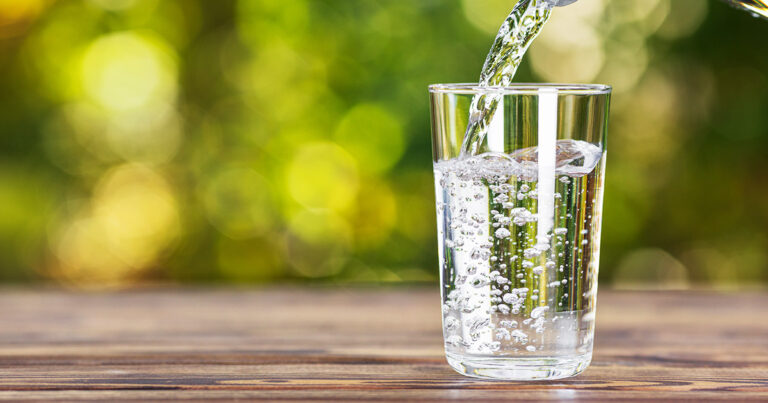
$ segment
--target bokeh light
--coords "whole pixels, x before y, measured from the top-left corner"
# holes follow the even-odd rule
[[[350,221],[356,223],[353,229],[354,233],[354,241],[357,247],[364,250],[380,247],[389,237],[396,225],[398,214],[398,206],[395,194],[388,184],[378,179],[368,179],[363,182],[356,198]]]
[[[211,223],[222,233],[231,239],[247,239],[266,234],[277,224],[275,215],[277,211],[271,199],[275,189],[255,170],[244,167],[225,167],[220,171],[216,172],[202,185],[200,190],[205,209]]]
[[[467,19],[473,26],[490,35],[495,35],[498,31],[501,24],[514,3],[504,0],[462,0],[461,4]]]
[[[430,164],[428,83],[476,81],[492,39],[514,2],[509,0],[387,1],[291,0],[187,1],[149,0],[0,0],[0,49],[4,135],[0,140],[0,282],[45,282],[94,287],[193,281],[247,283],[310,281],[366,283],[434,281],[438,277],[433,184]],[[628,288],[659,285],[671,288],[768,282],[768,186],[764,186],[768,126],[767,23],[714,0],[583,0],[556,10],[520,67],[516,81],[601,82],[613,85],[601,268],[602,282]]]
[[[175,64],[168,55],[169,51],[162,49],[160,43],[135,33],[118,33],[104,36],[96,40],[87,48],[83,57],[81,77],[87,96],[100,106],[111,111],[123,111],[140,108],[146,105],[167,103],[173,99],[176,91]]]
[[[359,176],[356,161],[342,148],[330,142],[308,143],[298,149],[287,170],[286,181],[291,196],[298,202],[308,208],[323,208],[341,211],[349,208],[357,192],[359,184]]]
[[[23,33],[28,24],[38,17],[45,7],[48,1],[44,0],[0,0],[0,38],[18,35]]]
[[[109,10],[114,11],[124,10],[132,7],[136,4],[138,0],[88,0],[99,7]]]
[[[604,7],[601,0],[576,2],[568,12],[553,13],[546,30],[543,30],[529,52],[534,70],[547,81],[574,82],[592,82],[603,67],[605,58],[602,39],[596,27],[600,22]]]
[[[626,288],[685,289],[689,287],[689,280],[688,269],[679,261],[663,250],[654,248],[635,250],[623,258],[616,270],[614,283],[615,287],[622,289]]]
[[[350,252],[351,240],[351,230],[349,224],[342,218],[332,213],[308,210],[302,210],[293,216],[290,222],[290,231],[285,240],[285,252],[293,269],[300,275],[312,278],[325,277],[337,274],[342,270]]]
[[[660,27],[657,33],[660,36],[667,39],[676,39],[691,35],[699,28],[706,18],[708,11],[708,2],[695,0],[677,0],[669,2],[670,11],[668,17]]]
[[[80,284],[104,284],[115,285],[132,280],[144,270],[150,267],[161,254],[168,251],[180,231],[176,200],[168,183],[159,175],[147,167],[127,163],[107,172],[97,185],[90,203],[84,203],[72,217],[65,218],[65,224],[54,238],[54,251],[62,261],[55,274],[70,282]]]
[[[358,161],[360,170],[372,173],[381,173],[388,170],[400,160],[405,149],[405,140],[402,125],[394,114],[377,105],[363,104],[352,108],[341,120],[335,134],[335,138],[338,143],[355,156]]]

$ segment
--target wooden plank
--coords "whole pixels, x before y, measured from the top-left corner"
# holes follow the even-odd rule
[[[167,290],[114,293],[82,293],[2,290],[0,299],[0,399],[27,400],[267,399],[310,400],[414,400],[437,401],[460,399],[619,399],[623,400],[721,398],[768,400],[768,295],[761,293],[742,294],[639,292],[601,292],[599,297],[595,354],[592,366],[578,378],[546,382],[493,382],[465,378],[453,372],[444,362],[440,326],[439,299],[436,290],[412,289],[315,290],[285,289],[246,291],[218,290]]]

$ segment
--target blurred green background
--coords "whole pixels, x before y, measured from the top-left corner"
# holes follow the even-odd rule
[[[438,277],[427,85],[436,82],[475,82],[495,32],[513,5],[513,0],[182,0],[0,0],[0,142],[0,281],[7,283],[47,282],[75,286],[117,286],[148,283],[252,283],[306,281],[338,283],[429,282]],[[614,85],[600,281],[606,285],[671,287],[759,285],[768,279],[768,24],[719,2],[699,0],[585,0],[557,11],[525,59],[516,81],[597,82]]]

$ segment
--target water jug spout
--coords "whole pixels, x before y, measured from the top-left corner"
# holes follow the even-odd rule
[[[724,0],[733,6],[749,12],[753,15],[759,17],[768,18],[768,0]]]

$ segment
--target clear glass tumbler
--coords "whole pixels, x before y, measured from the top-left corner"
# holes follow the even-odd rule
[[[448,363],[460,373],[475,377],[517,380],[555,379],[577,375],[586,369],[592,359],[607,129],[611,88],[603,85],[527,84],[491,88],[468,84],[431,85],[432,131],[444,339]],[[471,117],[485,119],[483,135],[465,138],[473,102],[496,105],[493,114]]]

